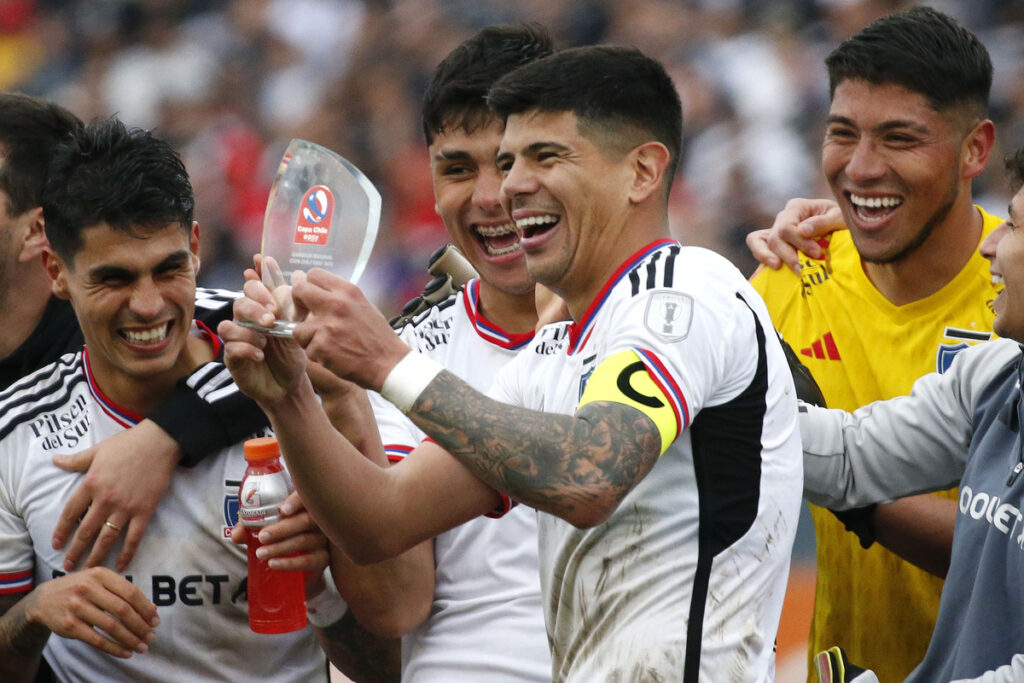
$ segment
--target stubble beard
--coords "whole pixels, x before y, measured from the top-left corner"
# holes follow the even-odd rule
[[[958,198],[959,189],[954,179],[946,193],[944,201],[932,215],[927,219],[919,230],[907,244],[895,251],[875,256],[866,256],[861,251],[861,257],[864,262],[879,265],[888,265],[900,263],[906,260],[926,243],[936,228],[948,218]]]

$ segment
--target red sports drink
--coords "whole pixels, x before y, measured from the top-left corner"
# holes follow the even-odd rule
[[[262,528],[280,519],[279,507],[291,491],[291,482],[280,461],[280,452],[276,438],[266,437],[246,441],[244,445],[245,456],[248,466],[239,491],[240,506],[239,516],[247,531],[248,557],[248,580],[247,585],[250,629],[258,633],[281,633],[299,630],[306,627],[305,572],[272,570],[265,560],[257,559],[255,552],[262,545],[256,536]]]

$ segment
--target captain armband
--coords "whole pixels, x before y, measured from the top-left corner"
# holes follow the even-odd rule
[[[669,447],[679,434],[680,427],[676,412],[660,387],[654,382],[647,368],[635,351],[630,350],[617,353],[605,359],[595,368],[586,385],[578,407],[594,402],[605,401],[627,405],[640,411],[654,422],[661,437],[660,455]]]

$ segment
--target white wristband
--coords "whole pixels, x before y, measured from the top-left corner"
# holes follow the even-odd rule
[[[409,413],[420,395],[437,375],[444,369],[442,365],[428,357],[413,351],[402,358],[390,372],[384,381],[380,392],[381,396],[395,405],[405,414]]]
[[[329,569],[325,569],[324,576],[326,587],[318,595],[311,599],[306,600],[307,619],[312,626],[318,628],[325,628],[337,622],[347,612],[347,604],[338,591]]]

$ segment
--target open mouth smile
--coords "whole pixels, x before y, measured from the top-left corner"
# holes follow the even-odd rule
[[[139,346],[155,345],[161,343],[166,339],[168,331],[171,325],[170,321],[166,321],[161,324],[146,328],[121,329],[117,332],[121,337],[131,344]]]
[[[903,198],[896,196],[868,197],[848,192],[846,194],[857,216],[864,222],[880,222],[889,216],[903,204]]]

